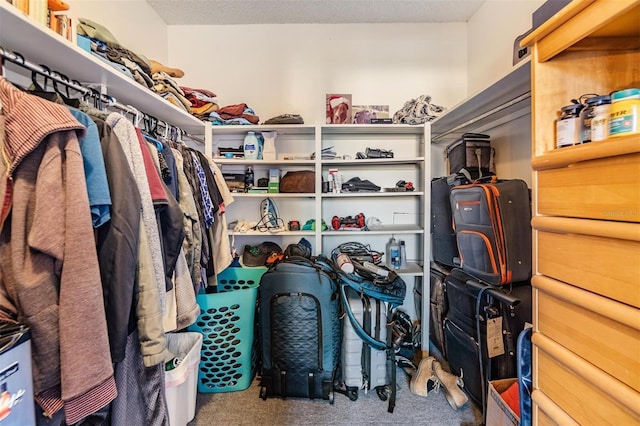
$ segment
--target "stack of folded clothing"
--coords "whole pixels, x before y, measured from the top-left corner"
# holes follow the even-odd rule
[[[86,18],[78,18],[77,33],[91,40],[91,52],[93,56],[107,63],[111,66],[142,85],[157,93],[175,105],[190,112],[191,104],[185,97],[185,95],[173,78],[179,78],[185,75],[181,69],[168,67],[154,60],[132,51],[122,46],[109,30],[103,26]]]
[[[154,91],[158,93],[162,97],[176,106],[184,110],[188,113],[191,113],[191,102],[186,97],[184,92],[176,82],[170,75],[163,71],[153,73]]]
[[[205,89],[197,88],[192,88],[184,86],[180,86],[180,88],[191,105],[191,114],[202,120],[208,120],[209,114],[210,114],[219,110],[219,105],[218,105],[215,93]]]
[[[243,103],[223,107],[214,112],[210,113],[208,119],[214,125],[254,125],[259,123],[260,119],[253,110],[247,104]]]

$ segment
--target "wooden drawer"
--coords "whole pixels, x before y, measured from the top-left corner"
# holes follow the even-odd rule
[[[532,222],[533,228],[537,230],[537,251],[538,259],[537,272],[550,277],[630,305],[640,308],[640,225],[633,223],[607,222],[579,219],[548,217],[536,217]]]
[[[579,424],[559,407],[540,390],[534,390],[532,393],[532,404],[533,424],[541,426],[551,426],[555,425],[570,426],[576,426]]]
[[[537,419],[537,423],[539,426],[554,425],[559,425],[559,423],[555,421],[550,417],[549,417],[545,411],[541,410],[537,410],[538,415]]]
[[[551,279],[538,275],[533,278],[534,294],[537,306],[536,330],[633,389],[640,393],[640,310]]]
[[[640,153],[632,154],[578,162],[567,167],[541,170],[537,171],[537,206],[539,214],[583,218],[611,220],[627,222],[640,222]]]
[[[534,388],[539,390],[550,399],[563,411],[578,423],[586,425],[634,425],[640,423],[640,394],[538,332],[533,334],[532,340],[534,347],[534,362],[537,366]]]

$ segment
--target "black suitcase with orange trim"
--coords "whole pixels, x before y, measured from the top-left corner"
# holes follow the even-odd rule
[[[505,285],[513,282],[524,281],[531,277],[531,213],[530,192],[525,181],[518,179],[496,181],[495,183],[476,183],[454,187],[451,191],[450,198],[454,225],[462,270],[483,282],[494,285]]]

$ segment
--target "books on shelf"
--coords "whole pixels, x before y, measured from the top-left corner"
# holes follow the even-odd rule
[[[51,11],[56,11],[54,12],[69,10],[69,7],[70,8],[68,4],[59,0],[47,0],[48,9]]]
[[[71,19],[65,12],[69,10],[70,5],[60,0],[6,0],[11,4],[31,19],[40,24],[48,27],[57,33],[71,41],[74,41],[74,30]]]
[[[29,8],[29,16],[33,19],[40,24],[45,25],[47,24],[48,16],[48,5],[47,0],[28,0]]]
[[[12,4],[19,10],[24,13],[24,14],[29,15],[29,0],[12,0]]]
[[[72,23],[72,19],[67,15],[63,13],[50,11],[49,14],[49,28],[68,40],[73,41],[74,37],[74,28]]]

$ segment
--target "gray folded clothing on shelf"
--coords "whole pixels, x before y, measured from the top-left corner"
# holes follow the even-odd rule
[[[294,114],[282,114],[271,118],[262,123],[268,125],[281,124],[304,124],[304,120],[300,115]]]
[[[342,184],[342,191],[355,192],[377,192],[381,190],[381,188],[368,180],[362,180],[358,177],[353,177],[347,181]]]

